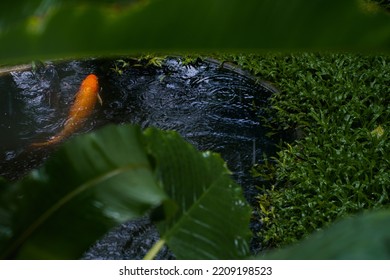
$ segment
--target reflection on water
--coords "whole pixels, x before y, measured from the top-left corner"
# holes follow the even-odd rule
[[[235,174],[236,179],[245,186],[249,181],[248,171],[253,162],[260,159],[264,151],[272,150],[272,144],[264,136],[265,132],[260,122],[261,108],[267,105],[267,99],[273,91],[269,86],[257,82],[249,75],[223,67],[219,64],[211,61],[204,61],[185,66],[178,58],[170,58],[165,60],[162,67],[146,66],[129,59],[128,65],[121,69],[122,73],[115,71],[116,60],[104,60],[72,61],[46,65],[34,70],[15,72],[0,77],[0,175],[12,180],[16,179],[28,171],[40,165],[52,150],[32,150],[28,148],[31,143],[43,141],[58,133],[66,121],[69,108],[82,80],[90,73],[95,73],[99,78],[102,89],[103,106],[97,105],[94,114],[77,134],[83,133],[110,123],[135,123],[143,127],[154,126],[164,129],[173,129],[178,131],[182,136],[201,150],[210,150],[221,153],[230,168]]]

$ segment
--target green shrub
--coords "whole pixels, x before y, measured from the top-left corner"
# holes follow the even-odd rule
[[[263,227],[260,233],[266,247],[282,246],[296,241],[344,216],[366,209],[374,209],[386,207],[389,203],[389,195],[390,177],[388,172],[390,156],[389,123],[390,110],[388,106],[390,99],[388,86],[390,81],[390,59],[385,56],[377,56],[350,54],[306,54],[255,56],[237,56],[231,57],[243,67],[272,82],[279,88],[280,92],[272,97],[272,106],[268,109],[269,125],[279,136],[283,133],[290,134],[295,140],[283,144],[276,156],[255,167],[254,175],[260,178],[259,185],[265,191],[258,198]]]

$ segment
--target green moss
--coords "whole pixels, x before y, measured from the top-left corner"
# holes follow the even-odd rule
[[[377,55],[303,53],[286,55],[282,54],[229,56],[224,58],[236,61],[241,67],[251,70],[256,75],[272,82],[281,91],[272,97],[271,106],[268,110],[268,123],[277,137],[288,134],[292,140],[283,142],[276,156],[266,160],[254,168],[254,175],[259,177],[259,187],[264,190],[262,195],[258,197],[260,214],[263,224],[260,234],[265,248],[278,247],[295,242],[347,215],[367,209],[383,208],[389,206],[390,178],[389,168],[390,162],[390,143],[389,138],[390,122],[390,89],[390,57]]]

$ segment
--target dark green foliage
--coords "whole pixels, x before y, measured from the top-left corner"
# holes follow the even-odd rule
[[[388,17],[385,13],[368,13],[359,5],[358,0],[297,0],[293,1],[277,0],[270,1],[246,0],[244,5],[241,0],[198,0],[112,1],[101,0],[89,1],[39,0],[3,1],[0,5],[0,60],[12,62],[20,60],[39,59],[51,59],[55,57],[94,56],[98,55],[127,54],[149,51],[227,51],[235,49],[246,50],[287,50],[312,49],[319,50],[331,48],[339,50],[348,49],[360,50],[369,48],[379,50],[387,49],[389,43],[390,25]]]
[[[248,208],[241,200],[238,187],[230,180],[225,169],[217,167],[220,176],[212,172],[207,176],[200,176],[209,164],[216,168],[220,159],[214,156],[211,162],[200,163],[199,154],[188,152],[198,165],[186,162],[174,149],[167,153],[150,139],[148,148],[155,153],[156,169],[150,157],[145,158],[145,147],[136,141],[137,149],[129,148],[129,152],[139,156],[134,166],[128,153],[117,154],[122,147],[121,138],[106,138],[113,146],[108,155],[103,144],[89,135],[85,143],[75,141],[59,152],[58,156],[42,169],[33,173],[15,186],[0,180],[0,247],[4,257],[33,258],[65,258],[77,256],[84,247],[112,226],[128,218],[139,215],[162,202],[166,219],[159,225],[168,244],[183,258],[237,258],[246,255],[247,220]],[[288,134],[297,141],[284,145],[277,156],[256,167],[254,174],[265,179],[263,195],[259,197],[259,207],[264,225],[261,235],[265,245],[272,247],[291,243],[345,215],[369,208],[382,208],[388,204],[389,168],[389,59],[383,56],[296,54],[292,55],[244,56],[228,56],[245,68],[274,83],[281,91],[273,97],[266,122],[277,136]],[[15,2],[3,1],[0,5],[0,63],[31,60],[134,53],[147,50],[216,51],[238,49],[255,50],[344,49],[365,50],[387,50],[389,43],[390,26],[387,14],[360,4],[367,1],[344,0],[248,1],[231,0],[99,1],[24,1]],[[218,220],[215,226],[241,230],[239,239],[224,239],[219,231],[210,226],[212,246],[190,251],[194,236],[186,237],[176,231],[204,217],[207,222]],[[221,216],[232,218],[225,213],[216,215],[206,207],[194,209],[187,204],[194,202],[202,206],[212,204],[220,211],[228,211],[232,201],[239,206],[231,214],[241,218],[222,223]],[[147,185],[148,194],[142,196],[125,188],[129,183]],[[107,203],[119,216],[108,216],[94,206]],[[187,164],[186,172],[171,174],[169,156],[174,156],[173,165],[180,171]],[[168,202],[163,192],[155,186],[163,183],[164,191],[181,202]],[[177,194],[169,186],[187,186],[192,191]],[[84,236],[70,247],[64,240],[76,236]],[[208,183],[208,196],[204,197],[198,187]],[[192,175],[203,180],[199,185],[191,183]],[[57,236],[57,232],[69,233],[70,223],[77,232]],[[114,187],[107,190],[98,184],[105,182]],[[379,4],[388,9],[388,1],[376,0]],[[92,207],[92,199],[103,199]],[[56,236],[47,247],[48,237]],[[93,228],[94,235],[84,231]],[[95,161],[96,152],[102,156]],[[116,154],[118,163],[110,154]]]
[[[153,178],[151,167],[140,140],[141,134],[140,130],[136,128],[120,129],[110,127],[97,134],[90,134],[75,139],[67,143],[40,169],[34,171],[24,179],[0,193],[0,209],[9,216],[6,222],[1,219],[0,224],[7,226],[7,231],[12,232],[11,237],[1,235],[0,252],[2,258],[42,259],[75,258],[81,255],[92,242],[101,236],[110,228],[120,223],[143,214],[149,209],[160,204],[166,197],[164,193]]]
[[[5,258],[30,259],[78,259],[86,249],[111,228],[130,219],[140,216],[155,209],[161,212],[159,223],[161,236],[178,258],[204,259],[243,258],[248,255],[249,224],[250,208],[244,200],[241,189],[230,177],[230,173],[219,156],[208,152],[199,152],[176,133],[150,129],[142,132],[137,126],[109,126],[96,132],[78,137],[68,142],[57,151],[40,170],[36,170],[19,182],[10,185],[0,180],[0,257]]]
[[[379,260],[390,260],[390,233],[388,229],[390,226],[390,211],[387,210],[369,212],[355,217],[350,217],[336,223],[323,231],[316,233],[299,243],[281,250],[276,250],[260,257],[265,259],[300,260]]]
[[[240,186],[233,182],[225,163],[220,157],[209,152],[200,153],[179,138],[177,133],[169,132],[162,134],[157,129],[149,129],[146,134],[146,138],[150,146],[150,153],[157,158],[157,176],[161,181],[168,196],[177,203],[177,211],[158,224],[162,239],[166,240],[168,245],[179,259],[240,259],[249,255],[248,239],[251,235],[248,226],[251,210],[242,196],[242,191]],[[239,226],[245,226],[239,229],[241,234],[232,239]]]
[[[390,178],[389,171],[390,155],[389,128],[388,123],[390,115],[389,103],[390,59],[385,56],[346,54],[320,54],[307,53],[287,55],[277,54],[265,56],[237,56],[233,59],[256,74],[273,82],[281,91],[272,97],[272,107],[268,109],[270,126],[277,135],[290,134],[290,139],[296,139],[288,144],[283,144],[276,157],[269,159],[255,169],[254,174],[266,180],[263,185],[264,193],[259,198],[260,209],[264,226],[260,233],[267,247],[282,246],[296,241],[344,216],[366,209],[375,209],[384,207],[389,204],[389,194]]]

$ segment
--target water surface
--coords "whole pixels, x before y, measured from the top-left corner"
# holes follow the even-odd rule
[[[209,150],[220,153],[232,171],[234,179],[242,186],[247,200],[254,206],[257,190],[250,175],[251,166],[261,160],[264,153],[272,153],[274,145],[265,135],[266,131],[261,122],[263,111],[274,89],[267,84],[259,81],[247,73],[236,68],[212,60],[198,61],[191,64],[184,64],[179,57],[166,58],[160,68],[134,59],[93,59],[82,61],[69,61],[57,63],[47,63],[33,70],[15,71],[0,75],[0,175],[10,180],[17,180],[32,169],[40,166],[55,149],[32,149],[28,147],[33,143],[45,141],[61,130],[67,118],[67,114],[82,81],[89,73],[97,74],[102,89],[101,94],[103,105],[97,105],[93,114],[82,128],[75,135],[88,132],[110,123],[120,124],[125,123],[139,124],[142,128],[153,126],[167,130],[176,130],[188,141],[201,150]],[[146,218],[123,225],[112,232],[87,253],[86,258],[99,259],[117,259],[140,258],[159,237],[155,229]],[[255,233],[258,229],[259,221],[255,220],[251,226]],[[159,257],[171,258],[170,252],[166,250]]]

